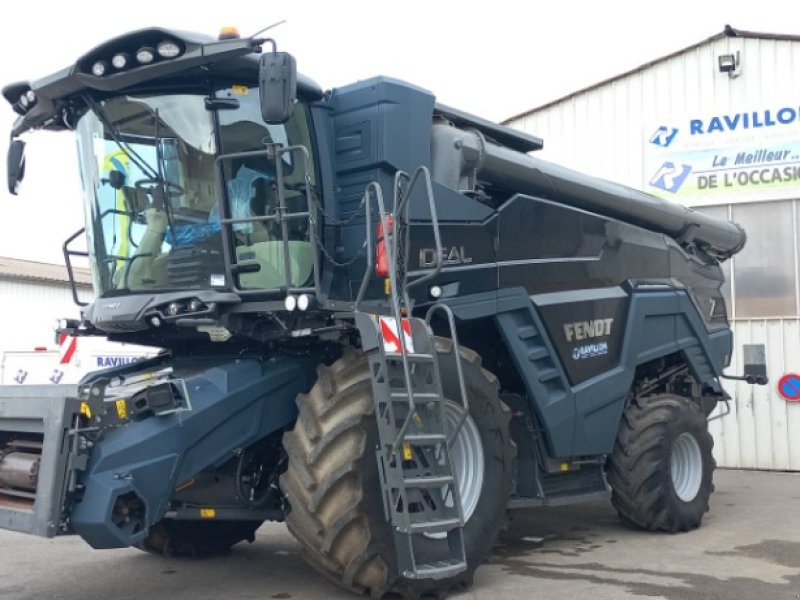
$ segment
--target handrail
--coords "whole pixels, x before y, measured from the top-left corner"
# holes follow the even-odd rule
[[[216,157],[215,162],[220,200],[220,221],[223,240],[225,269],[233,291],[240,294],[258,294],[275,289],[241,289],[236,282],[235,265],[239,263],[228,229],[234,224],[256,222],[276,222],[280,224],[284,272],[284,291],[303,289],[293,285],[292,280],[289,242],[288,221],[293,219],[306,218],[309,224],[308,228],[309,242],[314,249],[312,253],[314,286],[314,294],[319,295],[321,290],[320,275],[320,258],[317,251],[318,219],[317,208],[312,195],[312,188],[310,176],[311,158],[309,150],[303,145],[283,146],[279,144],[267,144],[267,149],[223,154]],[[237,218],[232,217],[229,196],[224,186],[223,165],[224,161],[256,157],[265,156],[269,159],[274,160],[278,205],[272,214]],[[305,186],[306,211],[287,212],[282,155],[301,153]]]
[[[360,305],[363,300],[374,266],[372,235],[371,201],[370,192],[374,192],[378,200],[378,205],[383,207],[384,201],[381,187],[376,182],[372,181],[365,188],[365,201],[366,241],[366,264],[365,271],[354,305],[354,310],[358,310]],[[384,238],[386,237],[384,232]]]
[[[79,300],[77,289],[77,285],[74,276],[71,258],[73,256],[79,256],[88,257],[90,252],[84,251],[69,250],[69,245],[81,235],[85,233],[87,228],[83,227],[66,239],[62,246],[62,249],[65,260],[65,265],[67,269],[68,277],[74,302],[78,306],[88,306],[89,303]]]
[[[420,165],[411,176],[402,171],[398,171],[395,176],[395,193],[400,205],[395,202],[396,212],[403,215],[403,219],[407,222],[407,217],[412,193],[420,178],[424,182],[426,196],[429,206],[435,246],[435,261],[432,271],[410,282],[408,280],[408,266],[410,242],[410,228],[406,227],[405,251],[404,262],[406,269],[404,276],[403,286],[404,290],[414,287],[431,280],[439,275],[443,266],[442,249],[438,216],[429,168]],[[405,189],[401,190],[402,180],[406,182]]]
[[[462,364],[454,314],[452,310],[448,305],[442,303],[438,303],[431,306],[428,310],[425,317],[426,325],[430,326],[431,320],[435,312],[440,311],[444,312],[447,318],[449,328],[455,356],[456,368],[462,403],[464,411],[455,427],[448,438],[448,445],[451,445],[462,428],[469,412],[469,404],[463,372]]]

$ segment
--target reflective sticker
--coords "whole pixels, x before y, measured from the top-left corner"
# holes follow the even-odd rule
[[[221,287],[225,286],[225,276],[221,274],[212,274],[210,277],[210,285],[213,287]]]
[[[80,406],[80,413],[90,419],[92,418],[91,408],[87,402],[83,401]]]
[[[120,398],[115,401],[116,410],[119,420],[126,420],[128,417],[128,412],[126,403],[125,399]]]
[[[216,516],[216,510],[212,508],[201,508],[200,511],[200,517],[204,519],[214,519]]]
[[[413,452],[412,447],[410,443],[404,443],[403,446],[403,460],[406,461],[411,461],[413,458]]]
[[[245,95],[249,94],[249,90],[248,86],[239,84],[234,84],[231,88],[232,92],[237,95]]]
[[[385,352],[398,353],[402,351],[396,320],[391,317],[378,317]],[[414,347],[411,332],[411,326],[408,319],[402,319],[402,328],[406,353],[414,353]]]

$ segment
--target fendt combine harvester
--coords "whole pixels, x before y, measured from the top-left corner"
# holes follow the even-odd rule
[[[0,387],[0,527],[43,536],[77,534],[95,548],[137,547],[155,553],[202,554],[223,551],[253,536],[264,520],[286,521],[312,566],[346,589],[373,594],[438,595],[470,583],[474,570],[486,559],[508,510],[609,496],[624,521],[640,528],[673,532],[697,528],[708,507],[714,464],[706,418],[727,396],[719,382],[734,350],[723,298],[721,263],[743,247],[746,235],[737,225],[533,158],[542,141],[440,104],[425,90],[388,78],[374,78],[326,92],[296,72],[294,59],[265,38],[210,37],[152,28],[111,39],[45,79],[8,85],[1,92],[18,114],[9,151],[8,187],[14,194],[25,170],[22,134],[37,129],[77,133],[86,225],[64,245],[68,269],[76,253],[89,257],[96,297],[62,332],[164,348],[157,357],[87,375],[78,386]],[[752,364],[741,378],[763,382],[764,364]],[[72,247],[85,234],[86,253]]]

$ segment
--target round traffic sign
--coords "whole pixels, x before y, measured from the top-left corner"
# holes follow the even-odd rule
[[[777,391],[786,401],[800,401],[800,375],[793,373],[788,373],[780,378],[777,385]]]

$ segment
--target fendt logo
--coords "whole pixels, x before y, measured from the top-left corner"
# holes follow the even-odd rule
[[[678,133],[678,129],[665,126],[660,126],[652,135],[649,140],[650,143],[666,148],[669,147]]]
[[[648,183],[652,186],[671,193],[676,193],[685,181],[692,169],[691,165],[683,164],[676,164],[670,161],[665,161]]]
[[[610,335],[614,319],[612,318],[598,319],[564,324],[564,331],[567,342],[571,342],[574,340],[580,341],[588,339]]]

